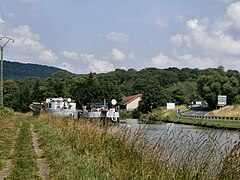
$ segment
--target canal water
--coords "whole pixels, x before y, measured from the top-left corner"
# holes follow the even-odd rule
[[[135,119],[127,119],[122,121],[123,123],[120,124],[120,127],[127,128],[137,131],[140,129],[147,135],[144,136],[149,143],[153,145],[157,143],[161,147],[169,150],[175,154],[180,153],[184,153],[188,154],[193,152],[199,156],[209,156],[209,154],[219,157],[223,157],[229,153],[233,148],[240,140],[240,132],[227,130],[208,128],[197,126],[170,123],[152,124],[145,124]]]

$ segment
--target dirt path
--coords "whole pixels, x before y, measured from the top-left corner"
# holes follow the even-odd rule
[[[14,138],[13,137],[13,141],[11,149],[9,155],[10,159],[7,160],[7,164],[6,165],[3,169],[4,170],[0,171],[0,180],[3,180],[8,177],[12,170],[14,166],[13,165],[12,160],[11,156],[12,158],[15,149],[16,141],[17,138],[19,133],[19,129],[17,129],[17,132]]]
[[[33,130],[33,124],[31,124],[31,130],[33,146],[36,154],[38,158],[37,160],[38,166],[40,173],[40,177],[45,180],[49,179],[49,167],[47,162],[46,159],[43,158],[43,151],[39,146],[38,139],[38,135]]]

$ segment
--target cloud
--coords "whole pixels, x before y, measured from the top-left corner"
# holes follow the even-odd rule
[[[201,25],[197,19],[195,19],[187,21],[186,25],[189,30],[189,34],[187,35],[182,35],[178,34],[170,38],[170,41],[175,44],[179,46],[180,45],[185,46],[185,50],[187,47],[190,51],[194,49],[202,54],[204,53],[208,55],[221,54],[236,55],[240,55],[240,41],[237,41],[233,39],[233,37],[227,34],[220,30],[215,30],[211,31],[210,29],[206,29],[205,25]]]
[[[161,53],[156,56],[151,58],[150,62],[146,64],[148,65],[146,66],[152,66],[160,68],[166,68],[170,66],[175,66],[179,65],[175,63],[177,62],[173,62],[175,61],[162,53]]]
[[[166,22],[160,18],[159,17],[154,20],[154,25],[157,27],[162,28],[166,27]]]
[[[129,55],[128,53],[128,58],[131,59],[135,59],[135,54],[134,53],[130,53]]]
[[[37,34],[32,32],[31,26],[23,25],[18,27],[12,30],[13,34],[13,38],[15,39],[15,43],[12,45],[16,48],[18,48],[22,50],[23,51],[29,51],[40,52],[46,48],[40,41],[40,36]]]
[[[68,70],[69,71],[77,73],[89,73],[90,71],[98,73],[105,73],[111,71],[113,71],[117,67],[113,64],[118,63],[122,68],[121,64],[124,60],[129,59],[134,59],[135,57],[133,53],[131,53],[127,55],[119,49],[113,48],[109,54],[105,56],[100,57],[96,57],[94,54],[84,53],[79,54],[75,52],[67,51],[63,51],[62,53],[66,58],[74,60],[78,60],[76,61],[72,61],[71,63],[63,62],[60,67]],[[79,68],[77,67],[81,67],[81,69]]]
[[[227,15],[230,20],[231,22],[232,20],[233,26],[235,26],[240,32],[240,2],[236,2],[238,3],[232,3],[227,9]]]
[[[115,61],[121,61],[125,60],[126,55],[121,51],[117,49],[113,48],[111,53],[110,54],[109,58]]]
[[[125,34],[121,33],[120,33],[113,32],[109,33],[105,35],[103,35],[99,36],[107,40],[119,43],[121,43],[129,41],[129,37]]]
[[[43,43],[41,41],[39,34],[33,32],[31,26],[27,25],[23,25],[16,27],[12,27],[8,26],[9,28],[9,33],[10,31],[12,35],[11,38],[15,39],[14,43],[10,43],[8,44],[8,48],[12,47],[10,51],[6,54],[8,54],[8,59],[13,59],[19,61],[31,63],[43,64],[50,65],[54,65],[59,66],[56,63],[59,59],[52,49],[48,47]],[[0,27],[2,30],[6,26],[4,22],[0,23]],[[2,36],[6,36],[8,34],[2,34]]]
[[[115,69],[114,65],[105,60],[95,58],[94,55],[90,54],[81,54],[80,57],[85,61],[83,62],[87,63],[88,69],[88,71],[99,73],[102,73],[112,71]]]
[[[61,63],[60,68],[64,69],[70,72],[76,72],[76,71],[75,67],[71,64],[66,62],[62,62],[64,63]]]
[[[236,65],[240,64],[240,40],[234,34],[231,30],[234,26],[235,28],[240,27],[240,2],[238,3],[233,3],[228,6],[226,10],[226,15],[224,19],[219,19],[213,23],[206,21],[202,21],[198,19],[191,19],[186,22],[187,33],[183,34],[176,34],[170,38],[170,42],[172,43],[176,60],[181,64],[186,64],[187,66],[194,67],[204,68],[211,67],[219,67],[217,66],[222,65],[229,69],[236,69]]]
[[[1,18],[0,19],[0,23],[3,24],[6,22]]]
[[[63,51],[62,55],[63,53],[64,57],[71,59],[76,60],[79,58],[77,53],[75,52]]]
[[[41,51],[38,57],[40,60],[51,63],[55,63],[59,58],[54,54],[56,53],[53,53],[51,49],[47,49],[49,50],[45,50]]]

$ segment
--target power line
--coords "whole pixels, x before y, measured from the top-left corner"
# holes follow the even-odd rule
[[[2,6],[2,1],[0,1],[0,10],[1,12],[3,22],[4,21],[3,25],[4,23],[5,30],[5,34],[9,36],[10,36],[10,31],[6,20]]]
[[[1,56],[0,69],[0,105],[3,105],[3,51],[6,46],[9,42],[10,41],[14,42],[14,39],[7,37],[0,37],[0,40],[6,40],[4,44],[2,45],[0,45]]]

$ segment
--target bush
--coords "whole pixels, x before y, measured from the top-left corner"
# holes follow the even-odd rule
[[[130,111],[121,111],[120,114],[120,118],[123,119],[132,118],[132,112]]]
[[[138,109],[134,109],[132,112],[132,118],[137,119],[139,119],[140,118],[142,114],[140,110]]]
[[[13,113],[13,110],[2,105],[0,105],[0,113],[1,115],[6,114]]]

